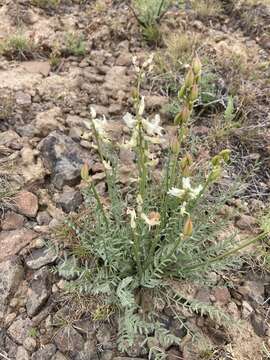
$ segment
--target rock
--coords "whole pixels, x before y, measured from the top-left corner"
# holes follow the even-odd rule
[[[211,304],[210,297],[210,291],[208,287],[201,287],[203,288],[199,288],[196,294],[196,300],[197,300],[203,303],[207,304]]]
[[[2,230],[6,231],[10,230],[14,230],[22,228],[24,223],[24,218],[23,216],[12,211],[8,211],[6,214],[4,219],[1,224]]]
[[[105,349],[109,350],[114,348],[113,334],[113,330],[111,326],[108,324],[102,324],[102,326],[100,326],[96,334],[96,336],[98,343],[101,343]]]
[[[0,280],[0,324],[5,314],[7,305],[8,305],[8,301],[11,297],[16,291],[18,287],[20,282],[24,276],[24,271],[23,267],[19,262],[17,257],[8,260],[0,263],[0,275],[1,273]]]
[[[58,198],[56,202],[57,205],[62,207],[63,210],[67,213],[74,211],[80,206],[83,201],[83,198],[81,192],[77,190],[71,189],[68,190],[63,192]]]
[[[84,347],[84,343],[83,338],[72,326],[66,326],[68,327],[61,328],[57,333],[54,338],[54,341],[57,347],[60,351],[64,353],[69,352],[77,352],[81,351]]]
[[[86,128],[85,125],[85,121],[88,120],[81,117],[74,115],[68,115],[65,121],[65,125],[70,128]]]
[[[48,270],[47,268],[43,268],[34,274],[34,278],[32,280],[30,284],[30,288],[28,290],[26,307],[28,315],[31,317],[37,314],[42,307],[46,302],[50,295],[51,290],[49,286],[48,279]]]
[[[76,141],[80,141],[81,137],[83,133],[83,130],[81,128],[77,127],[71,127],[69,131],[69,135],[72,139]]]
[[[31,99],[31,95],[27,93],[20,91],[18,93],[17,91],[16,97],[16,101],[17,105],[23,106],[27,106],[31,105],[32,100]]]
[[[44,247],[40,249],[36,249],[32,250],[30,254],[26,257],[25,261],[27,266],[31,269],[35,270],[39,269],[44,266],[49,264],[53,264],[55,262],[57,258],[57,254],[51,249],[49,249],[45,247]]]
[[[253,231],[256,229],[257,225],[257,219],[251,216],[247,215],[241,215],[239,219],[236,221],[236,225],[239,229],[244,230],[248,230]]]
[[[18,317],[12,324],[8,329],[8,335],[17,343],[22,345],[25,340],[29,335],[30,330],[31,332],[32,326],[32,321],[28,318]]]
[[[215,298],[215,301],[220,304],[222,305],[226,305],[231,299],[231,296],[229,290],[225,287],[217,287],[213,289],[212,293]]]
[[[40,113],[36,116],[35,125],[36,130],[36,134],[42,137],[46,136],[53,131],[61,127],[60,125],[61,125],[58,118],[61,116],[61,109],[58,107],[54,107],[46,111]]]
[[[20,346],[19,346],[17,350],[16,356],[16,360],[29,360],[30,358],[28,353],[24,347]]]
[[[57,350],[55,345],[53,344],[47,344],[41,348],[36,352],[32,354],[31,360],[49,360],[54,359],[54,354],[55,356],[56,350]]]
[[[57,351],[53,357],[50,359],[55,360],[67,360],[67,359],[61,352]]]
[[[127,51],[123,51],[118,57],[116,61],[116,65],[119,66],[130,66],[132,63],[132,55],[131,53]]]
[[[77,184],[80,180],[80,174],[81,168],[84,162],[90,156],[83,152],[79,145],[66,135],[54,131],[44,139],[40,143],[38,147],[40,151],[45,167],[49,170],[52,175],[52,182],[58,189],[62,189],[64,185],[68,185],[72,186]]]
[[[143,356],[147,355],[148,351],[148,350],[144,341],[145,341],[145,337],[142,335],[136,335],[134,338],[133,345],[129,347],[127,351],[126,352],[128,356],[134,358]]]
[[[15,141],[20,141],[21,138],[20,137],[16,132],[12,130],[8,130],[0,133],[0,146],[9,146],[9,144]]]
[[[145,109],[148,110],[159,110],[167,104],[168,104],[168,98],[158,95],[151,95],[149,96],[145,96]]]
[[[253,302],[258,304],[262,304],[264,301],[264,291],[265,291],[264,287],[264,283],[261,281],[245,281],[243,285],[239,287],[238,288],[238,292],[242,295],[245,300],[249,300]]]
[[[243,301],[242,304],[242,317],[245,319],[247,319],[253,312],[254,311],[252,307],[247,301]]]
[[[266,335],[268,328],[267,322],[265,318],[261,315],[254,312],[251,315],[251,323],[255,332],[258,336],[263,337]]]
[[[143,359],[145,360],[145,358],[131,357],[124,357],[116,356],[118,357],[114,357],[113,360],[143,360]]]
[[[10,337],[6,336],[5,340],[5,344],[4,348],[6,349],[8,353],[6,354],[9,356],[8,359],[15,359],[16,357],[18,346]]]
[[[126,67],[122,66],[112,66],[108,71],[105,76],[105,83],[103,84],[103,88],[107,90],[109,90],[115,93],[119,90],[127,90],[129,86],[131,81],[130,77],[126,75]]]
[[[25,61],[22,65],[23,68],[29,73],[36,74],[40,74],[44,76],[45,77],[49,75],[50,69],[50,65],[49,61]]]
[[[52,219],[48,212],[46,211],[39,211],[36,218],[39,225],[48,225]]]
[[[23,68],[23,64],[22,64],[10,69],[0,70],[0,89],[4,89],[8,88],[8,89],[17,91],[18,90],[26,91],[26,89],[30,89],[36,87],[39,82],[42,78],[40,74],[31,74],[28,72]]]
[[[24,348],[30,352],[30,353],[34,352],[37,346],[37,340],[36,342],[35,338],[31,337],[27,337],[24,341],[23,344]]]
[[[103,360],[112,360],[114,356],[114,352],[110,350],[103,350],[100,355],[100,359]],[[98,355],[95,356],[98,358]]]
[[[16,208],[19,213],[28,217],[35,217],[37,213],[38,209],[38,200],[37,196],[32,193],[28,191],[20,191],[16,196],[14,200],[14,203]]]
[[[0,233],[0,262],[3,261],[9,257],[17,254],[35,238],[37,237],[37,234],[31,230],[24,228],[21,229],[9,231],[2,231],[2,233]]]

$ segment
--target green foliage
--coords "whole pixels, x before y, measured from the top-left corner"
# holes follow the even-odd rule
[[[61,0],[31,0],[32,5],[42,8],[47,9],[53,9],[57,8],[60,4]]]
[[[142,32],[145,39],[150,43],[156,43],[160,40],[161,36],[159,26],[160,21],[166,13],[169,7],[172,2],[171,0],[133,0],[133,6],[131,9],[135,17],[142,28]]]
[[[87,163],[82,167],[81,175],[85,184],[84,195],[89,210],[78,223],[70,223],[71,231],[76,239],[70,243],[71,253],[66,255],[59,267],[59,273],[74,280],[71,284],[71,289],[83,294],[101,295],[104,300],[105,305],[117,308],[119,313],[119,331],[118,346],[121,351],[125,351],[133,342],[136,334],[143,334],[146,338],[154,335],[163,346],[180,341],[168,332],[159,320],[159,316],[154,306],[147,309],[142,299],[145,291],[152,291],[151,300],[160,297],[169,306],[183,306],[203,316],[207,315],[220,322],[228,320],[225,314],[213,307],[194,300],[186,299],[174,286],[174,280],[206,281],[208,272],[239,265],[239,259],[235,258],[235,253],[259,238],[248,240],[236,246],[236,234],[230,234],[222,241],[218,235],[226,230],[227,221],[218,215],[222,207],[231,195],[229,188],[224,195],[219,190],[217,183],[221,176],[223,167],[229,160],[229,151],[225,149],[211,159],[210,163],[198,166],[187,151],[191,118],[194,104],[198,99],[201,74],[201,65],[197,56],[188,71],[183,85],[178,94],[182,109],[175,118],[176,137],[172,140],[163,157],[157,158],[152,145],[165,144],[164,131],[160,124],[159,115],[151,120],[144,117],[144,98],[141,94],[141,85],[146,75],[146,71],[152,69],[152,58],[140,67],[133,61],[138,77],[137,89],[133,95],[134,114],[127,113],[123,118],[130,131],[130,137],[116,148],[106,130],[107,122],[105,118],[98,119],[93,108],[91,111],[91,120],[89,127],[105,173],[108,190],[107,198],[103,199],[99,194],[90,173]],[[117,155],[120,147],[135,152],[137,169],[133,174],[133,183],[127,195],[119,189]],[[83,258],[78,258],[72,250],[77,248],[78,242],[83,250]],[[152,176],[154,170],[159,171],[160,181],[155,180]]]
[[[83,36],[76,33],[68,33],[66,37],[65,44],[65,52],[68,54],[66,55],[83,56],[86,54],[86,44],[84,40]]]
[[[34,338],[38,337],[38,331],[35,327],[31,327],[28,332],[28,336]]]
[[[35,51],[35,47],[31,40],[30,40],[23,35],[17,34],[11,36],[5,40],[0,43],[0,54],[4,55],[5,56],[9,59],[27,60],[28,59],[33,57],[33,52]]]

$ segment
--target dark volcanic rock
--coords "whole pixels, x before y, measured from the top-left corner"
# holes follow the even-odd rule
[[[89,155],[85,152],[83,152],[79,145],[69,137],[61,133],[54,131],[49,135],[41,141],[38,147],[40,151],[41,157],[43,161],[46,168],[50,171],[52,178],[52,182],[57,189],[62,189],[64,185],[75,185],[79,182],[80,178],[80,173],[82,165]]]
[[[41,308],[45,303],[50,295],[50,289],[48,279],[48,269],[44,268],[43,268],[36,272],[28,290],[28,297],[26,305],[27,312],[29,316],[33,316],[37,314]]]

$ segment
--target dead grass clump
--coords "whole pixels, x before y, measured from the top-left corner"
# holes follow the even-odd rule
[[[222,5],[218,0],[191,0],[191,5],[193,10],[198,18],[204,19],[207,18],[213,18],[221,14],[223,10]]]

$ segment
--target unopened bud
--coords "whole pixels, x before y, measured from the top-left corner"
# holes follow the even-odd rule
[[[178,98],[180,99],[184,97],[186,89],[185,85],[183,85],[178,92]]]
[[[186,154],[182,159],[180,164],[183,177],[184,176],[189,176],[190,172],[190,167],[192,164],[192,158],[190,154]]]
[[[188,106],[185,105],[179,114],[176,115],[175,119],[175,123],[179,125],[183,125],[182,124],[187,122],[189,120],[190,114],[191,113],[188,107]]]
[[[194,76],[193,70],[191,69],[190,69],[187,74],[185,80],[185,87],[187,88],[191,88],[194,82],[195,77]]]
[[[180,144],[178,138],[175,136],[174,136],[171,141],[170,144],[170,146],[172,153],[177,154],[179,153],[180,149]]]
[[[192,68],[194,73],[196,76],[200,74],[202,67],[201,61],[200,60],[197,54],[196,54],[195,58],[193,60]]]
[[[215,166],[219,166],[221,161],[221,159],[220,155],[215,155],[211,160],[212,165]]]
[[[181,168],[184,168],[188,166],[191,166],[192,162],[192,158],[190,154],[188,152],[183,158],[181,161]]]
[[[214,167],[209,176],[208,181],[210,182],[214,182],[218,180],[220,178],[222,169],[220,166],[215,166],[217,167]]]
[[[183,233],[184,237],[190,237],[192,234],[193,230],[193,226],[192,221],[190,217],[189,216],[185,223],[183,229]]]
[[[228,162],[230,159],[230,155],[231,151],[229,149],[226,149],[222,150],[219,154],[220,158],[221,156],[225,162]]]
[[[197,83],[196,85],[195,83],[192,87],[190,94],[189,99],[193,102],[198,98],[199,90]]]
[[[89,167],[87,163],[84,163],[84,164],[81,169],[81,176],[82,180],[87,181],[89,181],[90,178],[89,173]]]

